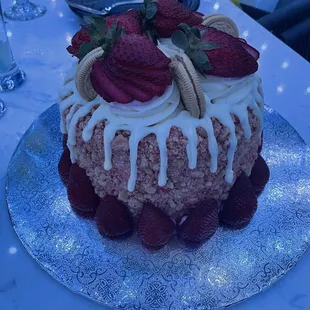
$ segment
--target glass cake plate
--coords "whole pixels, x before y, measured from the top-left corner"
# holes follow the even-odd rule
[[[218,309],[244,300],[268,288],[292,268],[308,248],[310,235],[310,150],[293,128],[274,111],[269,108],[265,108],[265,124],[263,156],[271,169],[271,178],[259,200],[259,208],[249,226],[239,231],[233,231],[221,228],[209,241],[199,248],[188,248],[175,237],[169,244],[159,251],[152,253],[145,249],[136,235],[124,240],[112,241],[101,237],[92,221],[78,217],[71,209],[66,196],[66,190],[58,177],[57,165],[62,152],[62,136],[59,130],[60,115],[56,103],[41,115],[26,132],[15,152],[9,165],[7,177],[7,203],[13,226],[23,245],[40,266],[58,281],[74,292],[116,309],[136,310],[163,309],[175,310],[192,309]]]

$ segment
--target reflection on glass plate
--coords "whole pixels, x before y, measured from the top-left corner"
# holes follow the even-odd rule
[[[139,239],[135,236],[123,241],[112,241],[104,239],[100,236],[93,222],[79,218],[71,211],[66,195],[66,191],[58,175],[57,166],[62,150],[58,107],[54,105],[40,116],[29,129],[16,149],[9,166],[7,178],[7,201],[14,229],[31,256],[52,276],[73,291],[106,305],[120,309],[215,309],[236,303],[258,293],[272,284],[294,266],[308,246],[310,234],[310,150],[291,126],[272,110],[267,108],[265,114],[264,150],[263,155],[269,165],[271,172],[271,179],[259,201],[259,208],[251,224],[245,229],[238,231],[220,229],[211,240],[198,249],[188,249],[176,239],[157,253],[150,253],[141,246]]]

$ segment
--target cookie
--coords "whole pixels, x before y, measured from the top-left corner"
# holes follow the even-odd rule
[[[179,54],[171,59],[171,65],[173,70],[174,76],[175,81],[178,86],[183,103],[186,109],[192,116],[196,118],[200,118],[204,115],[206,108],[206,102],[204,94],[201,87],[199,78],[195,69],[191,61],[186,54]]]
[[[210,15],[207,15],[203,17],[203,22],[201,23],[207,27],[212,27],[224,32],[225,32],[235,37],[239,37],[239,32],[237,27],[234,21],[228,17],[224,15],[220,14],[214,14]]]
[[[90,76],[90,72],[91,74],[93,64],[102,56],[104,52],[102,48],[98,47],[87,54],[81,61],[78,66],[75,79],[76,87],[79,93],[84,100],[89,101],[94,100],[97,95],[97,94],[91,83]]]

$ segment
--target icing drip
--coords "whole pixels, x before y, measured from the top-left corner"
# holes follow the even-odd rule
[[[143,138],[150,134],[154,134],[157,140],[160,156],[160,167],[158,177],[158,186],[164,186],[167,182],[168,157],[167,140],[172,127],[179,127],[187,140],[186,148],[188,159],[188,166],[191,170],[197,167],[197,155],[198,141],[197,128],[201,127],[206,131],[208,138],[208,145],[211,161],[210,171],[216,174],[218,163],[218,155],[219,151],[213,127],[212,118],[216,119],[229,130],[229,145],[227,153],[227,164],[225,174],[225,180],[229,183],[234,181],[233,163],[238,140],[235,131],[235,126],[232,115],[236,116],[239,120],[243,130],[245,138],[249,140],[252,134],[249,119],[248,108],[260,119],[260,134],[263,127],[263,95],[261,87],[261,79],[255,74],[241,79],[225,79],[211,76],[205,77],[200,76],[201,85],[205,95],[207,107],[205,115],[200,119],[193,118],[189,113],[181,108],[179,91],[174,83],[168,88],[163,96],[159,98],[155,98],[147,105],[136,102],[132,105],[124,105],[107,103],[99,96],[90,102],[86,102],[79,96],[72,79],[67,82],[59,96],[65,99],[60,102],[60,109],[61,113],[70,108],[69,112],[65,120],[61,125],[63,134],[68,132],[68,145],[72,162],[76,162],[76,126],[79,120],[87,115],[92,109],[96,108],[82,132],[82,138],[86,142],[91,139],[95,126],[102,121],[106,121],[103,135],[104,145],[104,169],[109,170],[113,168],[112,157],[112,149],[111,144],[117,131],[125,130],[130,132],[129,144],[130,154],[130,176],[128,182],[128,191],[134,191],[137,178],[137,163],[139,143]]]

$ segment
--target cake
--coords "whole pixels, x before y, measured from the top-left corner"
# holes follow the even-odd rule
[[[263,133],[263,112],[264,104],[261,80],[257,73],[259,52],[238,37],[238,30],[234,22],[227,17],[219,14],[207,16],[186,9],[175,0],[146,1],[141,11],[132,10],[117,16],[87,18],[88,24],[76,33],[67,51],[78,60],[67,74],[59,94],[60,125],[64,138],[64,151],[58,167],[63,182],[67,187],[69,201],[75,211],[94,217],[99,231],[104,237],[115,238],[137,231],[144,245],[150,248],[159,248],[165,245],[174,234],[188,243],[202,243],[211,238],[221,224],[234,229],[243,228],[250,222],[257,208],[257,197],[269,179],[268,167],[260,155]]]

